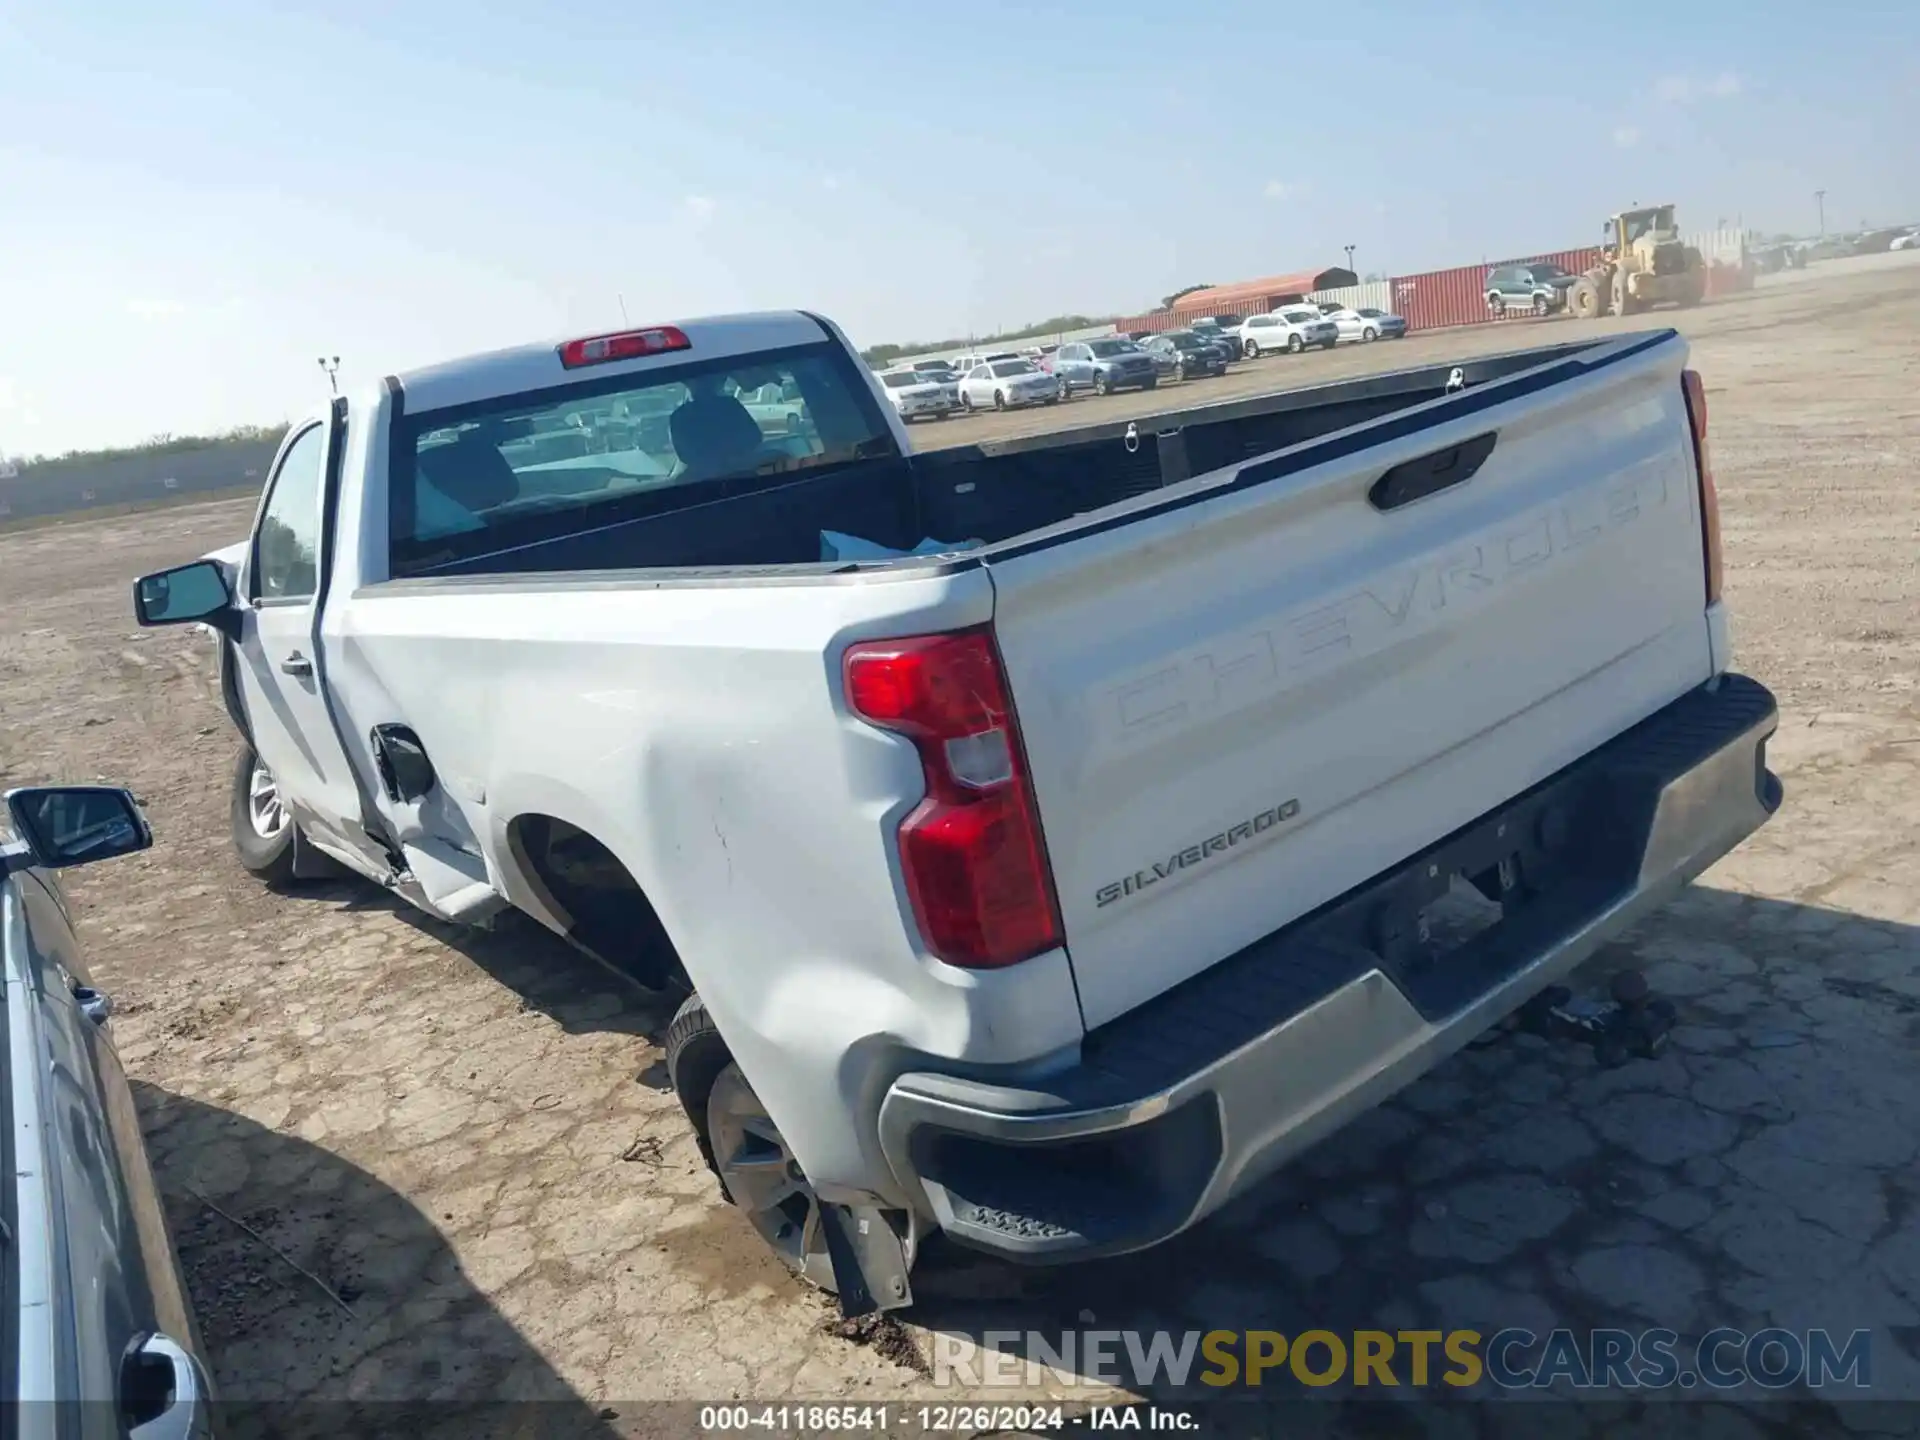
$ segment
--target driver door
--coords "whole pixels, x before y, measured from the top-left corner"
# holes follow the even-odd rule
[[[241,624],[234,673],[256,754],[273,775],[281,799],[308,837],[327,849],[344,849],[362,857],[374,875],[392,869],[385,852],[365,834],[359,786],[327,709],[317,645],[317,604],[321,589],[329,480],[338,473],[345,418],[336,410],[331,421],[314,420],[297,428],[284,443],[269,478],[234,601]]]

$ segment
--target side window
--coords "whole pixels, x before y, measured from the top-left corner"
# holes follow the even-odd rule
[[[989,378],[988,366],[983,365],[975,367],[969,374],[968,379],[973,380],[977,380]]]
[[[321,521],[321,486],[325,445],[325,427],[315,424],[296,437],[274,477],[259,527],[250,584],[251,597],[257,600],[292,600],[312,597],[317,587],[317,561]]]

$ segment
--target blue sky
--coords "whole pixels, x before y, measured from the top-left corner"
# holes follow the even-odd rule
[[[960,4],[642,0],[402,5],[0,0],[0,454],[31,454],[286,418],[325,394],[315,356],[339,353],[343,380],[520,340],[617,326],[620,295],[635,324],[729,309],[802,306],[832,313],[863,344],[989,329],[1061,312],[1138,310],[1178,287],[1338,263],[1399,273],[1586,243],[1611,208],[1673,199],[1690,229],[1737,217],[1767,228],[1812,229],[1815,188],[1825,188],[1829,227],[1920,218],[1920,4],[1625,3],[1607,8],[1493,3],[1276,6],[1252,0],[967,0]]]

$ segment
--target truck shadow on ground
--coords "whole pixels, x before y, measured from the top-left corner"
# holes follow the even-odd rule
[[[1593,959],[1577,980],[1603,993],[1611,970],[1637,965],[1680,1012],[1667,1053],[1608,1071],[1585,1049],[1512,1034],[1463,1052],[1185,1235],[1134,1257],[1059,1269],[1020,1269],[949,1247],[929,1247],[909,1316],[954,1358],[979,1344],[1091,1379],[1084,1348],[1089,1331],[1168,1331],[1174,1343],[1210,1330],[1328,1331],[1351,1346],[1353,1332],[1525,1328],[1543,1337],[1557,1327],[1672,1328],[1685,1346],[1713,1327],[1871,1330],[1873,1398],[1920,1400],[1920,1368],[1909,1353],[1920,1311],[1920,1089],[1911,1058],[1920,1032],[1920,928],[1816,907],[1697,887]],[[1190,1369],[1137,1372],[1123,1337],[1108,1340],[1122,1385],[1161,1399],[1216,1398],[1237,1389],[1199,1383],[1213,1367],[1190,1347]],[[1350,1368],[1326,1388],[1302,1386],[1285,1363],[1266,1373],[1261,1392],[1355,1396]],[[1787,1387],[1774,1396],[1815,1403],[1806,1388]],[[1308,1369],[1324,1373],[1332,1354],[1317,1348]],[[1058,1384],[1016,1364],[1002,1374]],[[1411,1367],[1404,1351],[1393,1367],[1405,1387]],[[1767,1405],[1766,1417],[1786,1421],[1793,1406]]]
[[[563,1380],[471,1281],[432,1219],[382,1181],[321,1147],[142,1082],[133,1087],[183,1272],[220,1398],[225,1440],[289,1436],[404,1434],[411,1437],[562,1436],[612,1440],[617,1432]]]
[[[658,1043],[683,996],[676,992],[652,992],[589,958],[531,918],[514,909],[504,910],[488,929],[445,923],[419,910],[403,898],[357,878],[305,885],[297,892],[302,898],[329,903],[350,914],[379,912],[394,917],[413,930],[446,945],[570,1034],[605,1033],[637,1036]]]

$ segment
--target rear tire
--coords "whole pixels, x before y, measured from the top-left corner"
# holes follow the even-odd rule
[[[707,1164],[719,1180],[723,1198],[738,1209],[791,1274],[831,1294],[837,1287],[820,1220],[820,1203],[782,1137],[731,1055],[698,994],[688,997],[669,1025],[664,1046],[668,1079],[688,1118]]]
[[[1546,296],[1536,295],[1532,303],[1532,312],[1535,317],[1545,317],[1550,309]]]
[[[1006,408],[1006,401],[1004,392],[1000,391],[996,391],[994,397],[993,404],[995,411],[1004,411]]]
[[[236,756],[230,794],[230,825],[234,848],[243,868],[270,887],[285,886],[293,881],[295,825],[282,800],[270,772],[247,745],[242,745]]]
[[[1299,355],[1304,349],[1304,341],[1300,335],[1295,334],[1288,337],[1287,346],[1289,353]]]
[[[1362,343],[1371,343],[1377,339],[1377,332],[1372,326],[1363,328],[1361,335],[1361,339]]]
[[[1503,319],[1507,310],[1503,296],[1496,294],[1488,297],[1488,309],[1495,320]]]
[[[1096,376],[1093,387],[1096,394],[1103,397],[1111,394],[1111,388],[1107,376],[1103,373]]]
[[[1142,385],[1143,390],[1153,390],[1157,388],[1158,380],[1158,376],[1146,379]]]
[[[1568,289],[1567,310],[1577,319],[1588,320],[1598,318],[1601,312],[1600,291],[1592,280],[1583,276]]]

